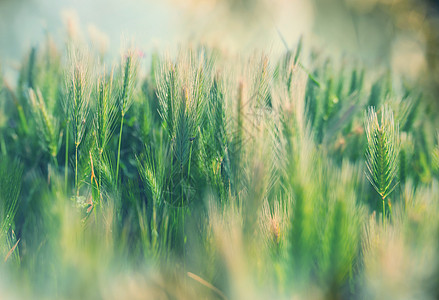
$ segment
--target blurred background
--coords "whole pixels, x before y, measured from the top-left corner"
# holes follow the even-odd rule
[[[334,157],[348,157],[356,162],[362,162],[352,168],[346,165],[346,172],[341,172],[343,169],[333,168],[332,162],[324,156],[315,158],[308,153],[307,143],[295,143],[301,147],[296,151],[297,159],[303,160],[304,170],[309,169],[314,160],[323,162],[317,171],[309,172],[303,181],[307,188],[306,192],[311,191],[313,182],[312,177],[317,176],[324,184],[311,194],[314,202],[303,205],[302,211],[308,211],[308,207],[320,207],[315,209],[316,215],[327,213],[317,204],[327,200],[319,194],[325,195],[333,182],[339,178],[329,176],[340,171],[340,176],[346,177],[346,186],[352,185],[352,190],[345,191],[340,188],[340,195],[350,195],[354,201],[358,191],[363,192],[361,180],[365,181],[361,167],[363,167],[365,142],[362,120],[349,121],[350,124],[343,130],[340,124],[343,123],[346,113],[352,117],[360,110],[361,100],[353,107],[335,105],[342,98],[335,94],[340,92],[345,99],[360,99],[354,92],[361,90],[357,87],[360,80],[362,86],[363,75],[359,75],[361,80],[356,77],[363,70],[367,71],[367,76],[371,73],[382,73],[371,81],[364,83],[370,85],[377,83],[378,92],[372,86],[367,104],[387,101],[386,96],[392,93],[381,93],[381,87],[392,87],[388,82],[381,83],[396,78],[395,81],[400,79],[416,89],[413,93],[417,98],[418,90],[422,91],[423,99],[428,99],[436,104],[429,107],[431,114],[428,116],[423,106],[419,109],[403,105],[399,98],[392,103],[404,118],[411,119],[411,121],[420,119],[413,127],[413,130],[404,130],[404,141],[400,164],[406,167],[400,169],[405,170],[411,167],[421,183],[426,185],[431,183],[432,188],[416,189],[412,184],[402,185],[405,188],[399,192],[405,195],[401,199],[408,199],[417,205],[407,211],[412,212],[407,219],[407,233],[403,230],[400,238],[397,234],[398,226],[406,226],[404,222],[395,226],[395,232],[386,230],[386,226],[377,225],[375,213],[371,217],[365,244],[383,240],[385,243],[376,243],[378,245],[369,252],[370,261],[365,260],[366,265],[365,278],[373,278],[372,284],[367,283],[366,288],[377,291],[377,295],[388,286],[393,287],[387,291],[391,294],[395,290],[403,293],[415,287],[424,288],[427,284],[437,288],[436,259],[428,259],[436,257],[436,219],[437,209],[434,195],[439,195],[436,177],[439,173],[439,147],[437,146],[437,138],[433,137],[438,127],[436,114],[439,99],[439,4],[431,0],[0,0],[0,68],[7,73],[6,81],[12,86],[20,68],[23,65],[23,72],[28,71],[28,80],[16,89],[10,88],[7,84],[2,99],[13,99],[16,94],[19,98],[16,102],[17,109],[1,110],[7,112],[16,112],[13,116],[3,113],[3,119],[0,114],[0,129],[7,133],[6,141],[12,141],[12,151],[0,150],[26,159],[24,165],[31,166],[25,172],[23,190],[26,196],[21,206],[17,223],[19,228],[18,235],[22,240],[17,249],[23,252],[15,252],[18,259],[22,257],[19,272],[15,273],[21,275],[21,270],[29,273],[28,277],[20,280],[20,288],[26,289],[26,286],[36,286],[42,293],[50,293],[53,290],[43,291],[53,283],[53,289],[68,293],[71,291],[85,294],[97,286],[105,292],[111,294],[115,289],[108,289],[108,286],[116,289],[120,287],[116,284],[119,278],[107,278],[105,274],[114,267],[117,270],[118,264],[125,264],[115,245],[121,241],[135,240],[140,234],[151,231],[153,238],[145,237],[139,244],[145,242],[145,250],[150,239],[154,239],[158,231],[148,230],[148,226],[154,226],[145,210],[141,211],[138,205],[135,210],[134,206],[145,198],[140,198],[136,192],[128,193],[137,183],[136,161],[128,157],[132,149],[139,149],[144,146],[144,141],[154,141],[155,154],[160,160],[162,156],[157,155],[163,153],[161,144],[165,138],[155,134],[155,128],[161,128],[159,134],[167,129],[152,116],[161,117],[155,114],[157,101],[148,101],[149,105],[140,105],[131,110],[133,117],[129,120],[127,117],[127,127],[132,129],[124,130],[125,137],[129,137],[129,143],[124,142],[125,149],[131,149],[122,154],[125,157],[126,166],[123,172],[128,176],[131,171],[135,174],[132,181],[120,190],[138,201],[124,202],[127,208],[121,206],[104,212],[102,220],[133,210],[134,218],[128,213],[111,227],[111,221],[91,223],[88,227],[79,227],[83,225],[78,220],[83,217],[70,215],[70,211],[64,212],[68,207],[61,201],[64,199],[55,193],[58,183],[53,183],[54,192],[51,192],[50,181],[55,182],[50,175],[52,170],[49,163],[36,154],[34,149],[40,149],[39,136],[35,136],[36,128],[20,125],[18,121],[12,123],[9,120],[20,120],[19,100],[29,106],[27,95],[32,77],[33,64],[31,47],[41,48],[48,35],[61,50],[71,36],[92,45],[108,60],[119,60],[123,45],[133,41],[146,58],[150,58],[154,50],[172,50],[180,45],[204,43],[222,50],[230,55],[249,57],[246,54],[261,50],[275,56],[289,48],[296,49],[298,42],[303,37],[305,51],[302,51],[300,62],[304,67],[313,70],[313,65],[319,66],[320,71],[327,67],[327,61],[330,68],[343,69],[343,66],[348,65],[347,70],[353,70],[349,94],[343,95],[343,88],[336,92],[332,90],[341,86],[345,77],[337,75],[334,82],[330,73],[321,76],[327,86],[319,91],[320,85],[314,82],[311,76],[300,78],[298,76],[299,87],[302,86],[302,91],[294,91],[292,98],[300,98],[301,93],[311,95],[313,103],[328,103],[315,105],[313,123],[320,143],[325,146],[328,145],[328,153],[334,152]],[[239,215],[232,210],[224,215],[224,222],[218,213],[218,220],[214,220],[218,225],[213,229],[219,232],[228,221],[228,213],[232,222],[229,231],[233,233],[229,243],[229,239],[219,239],[218,253],[233,253],[229,259],[219,260],[207,265],[205,271],[210,273],[211,278],[227,287],[229,278],[225,274],[230,269],[232,283],[234,278],[243,278],[240,265],[233,262],[245,261],[243,254],[235,255],[238,251],[233,247],[227,248],[242,238],[233,229],[238,224]],[[261,143],[261,150],[255,151],[255,164],[250,160],[249,177],[255,175],[254,185],[255,195],[259,193],[260,187],[265,187],[261,182],[268,185],[269,176],[261,176],[269,170],[270,159],[258,159],[264,157],[266,147],[268,153],[272,152],[281,158],[283,153],[268,149],[270,143]],[[239,148],[243,144],[240,116],[247,112],[243,109],[244,89],[240,79],[239,89],[232,90],[226,99],[238,99],[236,112],[239,137],[232,140]],[[275,237],[276,244],[282,231],[284,233],[288,225],[283,228],[278,224],[288,224],[288,219],[282,220],[268,209],[265,218],[270,221],[266,236]],[[62,82],[55,64],[55,70],[41,76],[47,84],[49,92],[57,96]],[[185,253],[186,231],[189,229],[182,229],[180,234],[178,225],[183,224],[186,213],[183,211],[183,222],[179,216],[170,214],[170,218],[175,218],[173,225],[177,236],[175,239],[177,246]],[[156,84],[152,78],[144,81],[141,91],[147,99],[156,99]],[[312,258],[306,252],[313,244],[305,233],[304,246],[297,247],[298,258]],[[294,118],[306,114],[301,111],[304,107],[292,108],[296,102],[292,102],[286,107],[286,115],[294,111],[296,112],[290,123],[286,123],[285,128],[289,128]],[[314,226],[314,219],[319,219],[312,215],[314,208],[307,212],[306,220],[297,224],[309,225],[317,233],[320,226]],[[128,278],[125,285],[133,288],[146,286],[140,279]],[[223,157],[212,159],[215,177],[219,173]],[[210,262],[210,255],[191,263],[192,257],[186,260],[203,271],[204,266],[197,267],[205,261]],[[335,107],[346,108],[346,112],[341,110],[331,122],[327,122],[330,110],[336,111]],[[141,227],[139,230],[135,224],[125,232],[125,220],[138,220]],[[162,245],[167,245],[167,226],[159,229],[160,232],[165,232]],[[273,94],[273,101],[284,100],[284,93]],[[265,75],[265,59],[259,69],[255,66],[255,70]],[[243,242],[242,254],[246,248],[259,250],[250,242],[248,246]],[[334,139],[329,142],[324,139],[324,126],[328,125],[329,132],[327,140]],[[69,128],[69,123],[59,126],[58,134],[62,140],[62,128]],[[128,242],[126,253],[137,252],[137,246],[133,246],[133,250]],[[409,110],[425,114],[415,118],[415,114],[404,115]],[[250,212],[245,211],[242,215],[254,216],[253,208],[258,206],[247,205],[253,209]],[[259,89],[258,82],[265,85],[266,77],[257,78],[256,85]],[[87,174],[87,185],[90,179],[93,192],[93,179],[96,176]],[[307,264],[314,265],[313,259],[305,260],[303,264],[307,270]],[[90,154],[91,173],[94,174],[91,150],[88,152]],[[247,281],[237,281],[236,285],[246,287]],[[338,240],[330,236],[332,233],[326,234],[330,230],[325,227],[325,237]],[[249,124],[260,115],[248,114],[251,118]],[[281,217],[285,213],[280,205],[277,209]],[[248,60],[247,63],[257,65],[259,60]],[[292,168],[290,181],[297,178]],[[125,123],[121,122],[119,141],[122,140],[122,126]],[[75,287],[89,286],[90,288],[83,291]],[[58,112],[59,107],[52,105],[52,112]],[[169,286],[173,285],[164,274],[163,282],[168,281]],[[350,216],[344,212],[343,206],[340,206],[340,214]],[[45,99],[54,99],[60,103],[62,101],[54,96]],[[301,192],[297,198],[301,198],[302,191],[301,191],[302,182],[298,183]],[[62,199],[52,205],[51,199]],[[0,295],[2,291],[2,284],[8,286],[0,280]],[[386,76],[389,69],[395,76]],[[69,157],[69,148],[66,145],[66,157]],[[415,275],[407,277],[402,274],[414,273]],[[89,173],[88,162],[83,164]],[[117,82],[122,82],[122,71]],[[313,81],[308,87],[305,80]],[[334,242],[338,247],[342,247],[342,243]],[[191,150],[192,142],[198,135],[190,139]],[[57,153],[52,158],[57,163]],[[84,196],[80,203],[86,205]],[[333,212],[334,220],[338,220],[337,215]],[[117,145],[117,139],[112,139],[114,145]],[[69,168],[57,168],[69,172]],[[225,270],[219,269],[217,278],[217,265]],[[6,149],[7,142],[3,142],[3,148]],[[332,180],[325,183],[326,176]],[[45,208],[54,207],[55,212]],[[9,173],[4,172],[6,178],[10,177]],[[157,81],[167,83],[159,77]],[[250,78],[247,85],[252,88]],[[0,105],[7,107],[4,100]],[[274,277],[271,280],[275,283],[278,279]],[[112,163],[109,159],[107,164],[111,167]],[[425,199],[425,202],[411,199]],[[358,211],[352,207],[352,214]],[[39,275],[36,282],[33,275]],[[426,284],[424,278],[431,278]],[[435,288],[429,288],[439,295]],[[164,183],[163,191],[168,192]],[[347,225],[351,220],[346,216]],[[180,288],[177,284],[175,289],[178,292]],[[44,189],[40,192],[40,182]],[[171,158],[171,171],[174,164]],[[263,99],[271,99],[271,97],[260,97]],[[217,255],[214,248],[212,256]],[[274,271],[277,267],[277,261],[273,268]],[[76,237],[79,231],[83,235]],[[249,200],[254,195],[250,192]],[[91,299],[95,294],[88,294]],[[436,123],[430,122],[430,119],[434,119]],[[114,235],[111,230],[116,227]],[[121,233],[119,238],[116,229]],[[145,160],[149,154],[145,152]],[[138,123],[135,120],[140,115]],[[58,156],[64,154],[61,150]],[[125,249],[120,250],[125,255]],[[122,287],[120,293],[125,293]],[[327,56],[333,60],[326,60]],[[235,84],[237,81],[231,76]],[[359,215],[354,218],[360,220]],[[195,217],[198,211],[193,212]],[[80,278],[72,281],[71,278]],[[259,127],[251,130],[259,130]],[[69,249],[64,253],[63,249]],[[104,266],[97,269],[96,266]],[[263,138],[257,140],[265,141]]]
[[[158,48],[174,46],[180,43],[203,42],[233,53],[241,53],[260,48],[272,54],[285,50],[285,43],[290,47],[294,47],[300,36],[304,36],[305,46],[315,47],[327,54],[342,58],[347,56],[369,67],[386,67],[410,80],[422,83],[437,95],[438,91],[439,34],[438,2],[434,0],[169,0],[162,1],[141,0],[0,0],[0,63],[7,69],[12,69],[31,46],[37,45],[48,32],[61,47],[68,31],[96,44],[102,50],[113,56],[119,54],[122,39],[131,39],[146,52]]]

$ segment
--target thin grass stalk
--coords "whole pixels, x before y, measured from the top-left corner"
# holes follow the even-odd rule
[[[20,121],[21,129],[22,129],[24,134],[27,134],[28,132],[28,126],[26,118],[23,107],[18,99],[15,94],[11,86],[4,80],[3,84],[10,95],[17,110]]]
[[[72,62],[73,64],[68,84],[69,102],[66,106],[69,115],[72,122],[72,130],[75,147],[75,184],[76,196],[79,197],[78,156],[79,148],[84,136],[88,120],[90,89],[89,82],[87,80],[89,75],[86,68],[86,58],[82,56],[77,57],[78,53],[72,53]]]
[[[118,183],[119,174],[120,156],[121,145],[122,135],[124,119],[124,115],[122,115],[120,126],[119,138],[118,143],[117,161],[116,168],[116,183]]]
[[[79,193],[78,176],[78,150],[79,144],[77,143],[75,143],[75,181],[76,197],[79,197]]]
[[[241,175],[241,171],[243,155],[244,137],[243,138],[244,132],[244,90],[245,86],[243,80],[240,80],[238,89],[237,114],[237,123],[235,139],[234,143],[235,161],[234,165],[235,165],[234,175],[235,187],[236,191],[238,191],[240,187]]]
[[[121,144],[124,121],[124,118],[127,111],[132,103],[132,95],[131,95],[134,84],[134,80],[136,69],[136,65],[135,56],[131,50],[126,56],[123,74],[123,84],[120,99],[121,118],[120,127],[118,146],[117,158],[116,169],[116,183],[118,183],[119,179],[120,158]]]
[[[69,149],[68,151],[69,143],[69,139],[70,123],[69,118],[67,118],[66,125],[66,136],[65,155],[65,161],[64,180],[65,190],[66,194],[68,190],[68,163]]]
[[[2,154],[5,158],[7,155],[7,151],[6,144],[5,140],[4,135],[5,134],[1,133],[1,138],[0,145]]]
[[[94,127],[95,142],[97,155],[97,167],[98,189],[99,199],[101,199],[101,193],[103,170],[107,163],[103,156],[107,149],[107,145],[111,138],[114,132],[117,110],[116,98],[112,96],[113,71],[111,71],[110,77],[106,79],[105,67],[103,73],[98,79],[96,91],[96,96],[97,98],[93,123]]]

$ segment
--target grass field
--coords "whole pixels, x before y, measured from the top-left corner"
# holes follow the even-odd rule
[[[20,74],[15,85],[0,77],[0,259],[0,298],[66,299],[437,299],[439,295],[439,173],[438,118],[422,88],[405,82],[388,71],[376,73],[357,63],[337,61],[325,56],[324,51],[302,51],[301,42],[278,58],[262,53],[236,57],[208,47],[183,47],[175,54],[143,53],[133,47],[124,49],[119,64],[107,64],[99,52],[71,39],[61,51],[48,39],[22,59]]]

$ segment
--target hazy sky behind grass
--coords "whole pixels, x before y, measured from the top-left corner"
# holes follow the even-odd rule
[[[289,46],[293,47],[300,36],[304,35],[308,45],[319,45],[327,54],[341,57],[346,54],[361,60],[369,65],[378,65],[391,66],[396,63],[407,70],[403,72],[410,73],[424,63],[422,59],[424,49],[422,38],[405,33],[397,34],[393,22],[386,13],[379,10],[373,10],[378,0],[358,0],[357,3],[373,3],[368,6],[350,5],[351,0],[212,0],[92,0],[0,0],[0,62],[7,67],[14,67],[30,47],[42,42],[47,31],[52,36],[60,47],[65,42],[67,29],[65,24],[67,18],[76,19],[80,32],[85,40],[90,40],[90,33],[95,41],[102,31],[109,55],[114,57],[120,52],[123,39],[134,40],[137,45],[147,52],[155,48],[174,46],[180,43],[201,42],[214,45],[225,50],[239,53],[257,48],[272,52],[285,51],[279,32],[283,35]]]
[[[120,42],[122,35],[140,40],[150,41],[158,37],[164,40],[172,40],[175,23],[175,12],[167,5],[160,1],[125,0],[124,1],[108,0],[16,0],[12,1],[2,0],[0,4],[0,55],[16,58],[17,52],[22,53],[30,47],[40,43],[47,31],[59,42],[66,38],[66,17],[76,18],[82,34],[87,33],[89,27],[94,26],[107,35],[110,43],[109,48],[120,48]]]

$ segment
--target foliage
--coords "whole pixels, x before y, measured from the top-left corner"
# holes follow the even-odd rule
[[[331,60],[314,51],[307,57],[301,42],[295,51],[289,49],[278,59],[260,53],[236,59],[209,47],[183,48],[174,56],[153,53],[149,65],[135,48],[125,49],[120,63],[109,67],[78,41],[70,40],[66,52],[59,53],[49,39],[42,48],[33,48],[23,62],[16,86],[2,80],[0,96],[0,233],[2,254],[7,262],[2,268],[19,298],[140,298],[150,294],[152,298],[304,298],[334,299],[391,297],[399,294],[428,299],[437,297],[439,210],[437,195],[439,170],[437,125],[439,120],[436,115],[427,113],[428,108],[419,89],[408,84],[399,85],[390,72],[375,75],[365,67]],[[382,203],[382,221],[377,221],[377,193]]]

